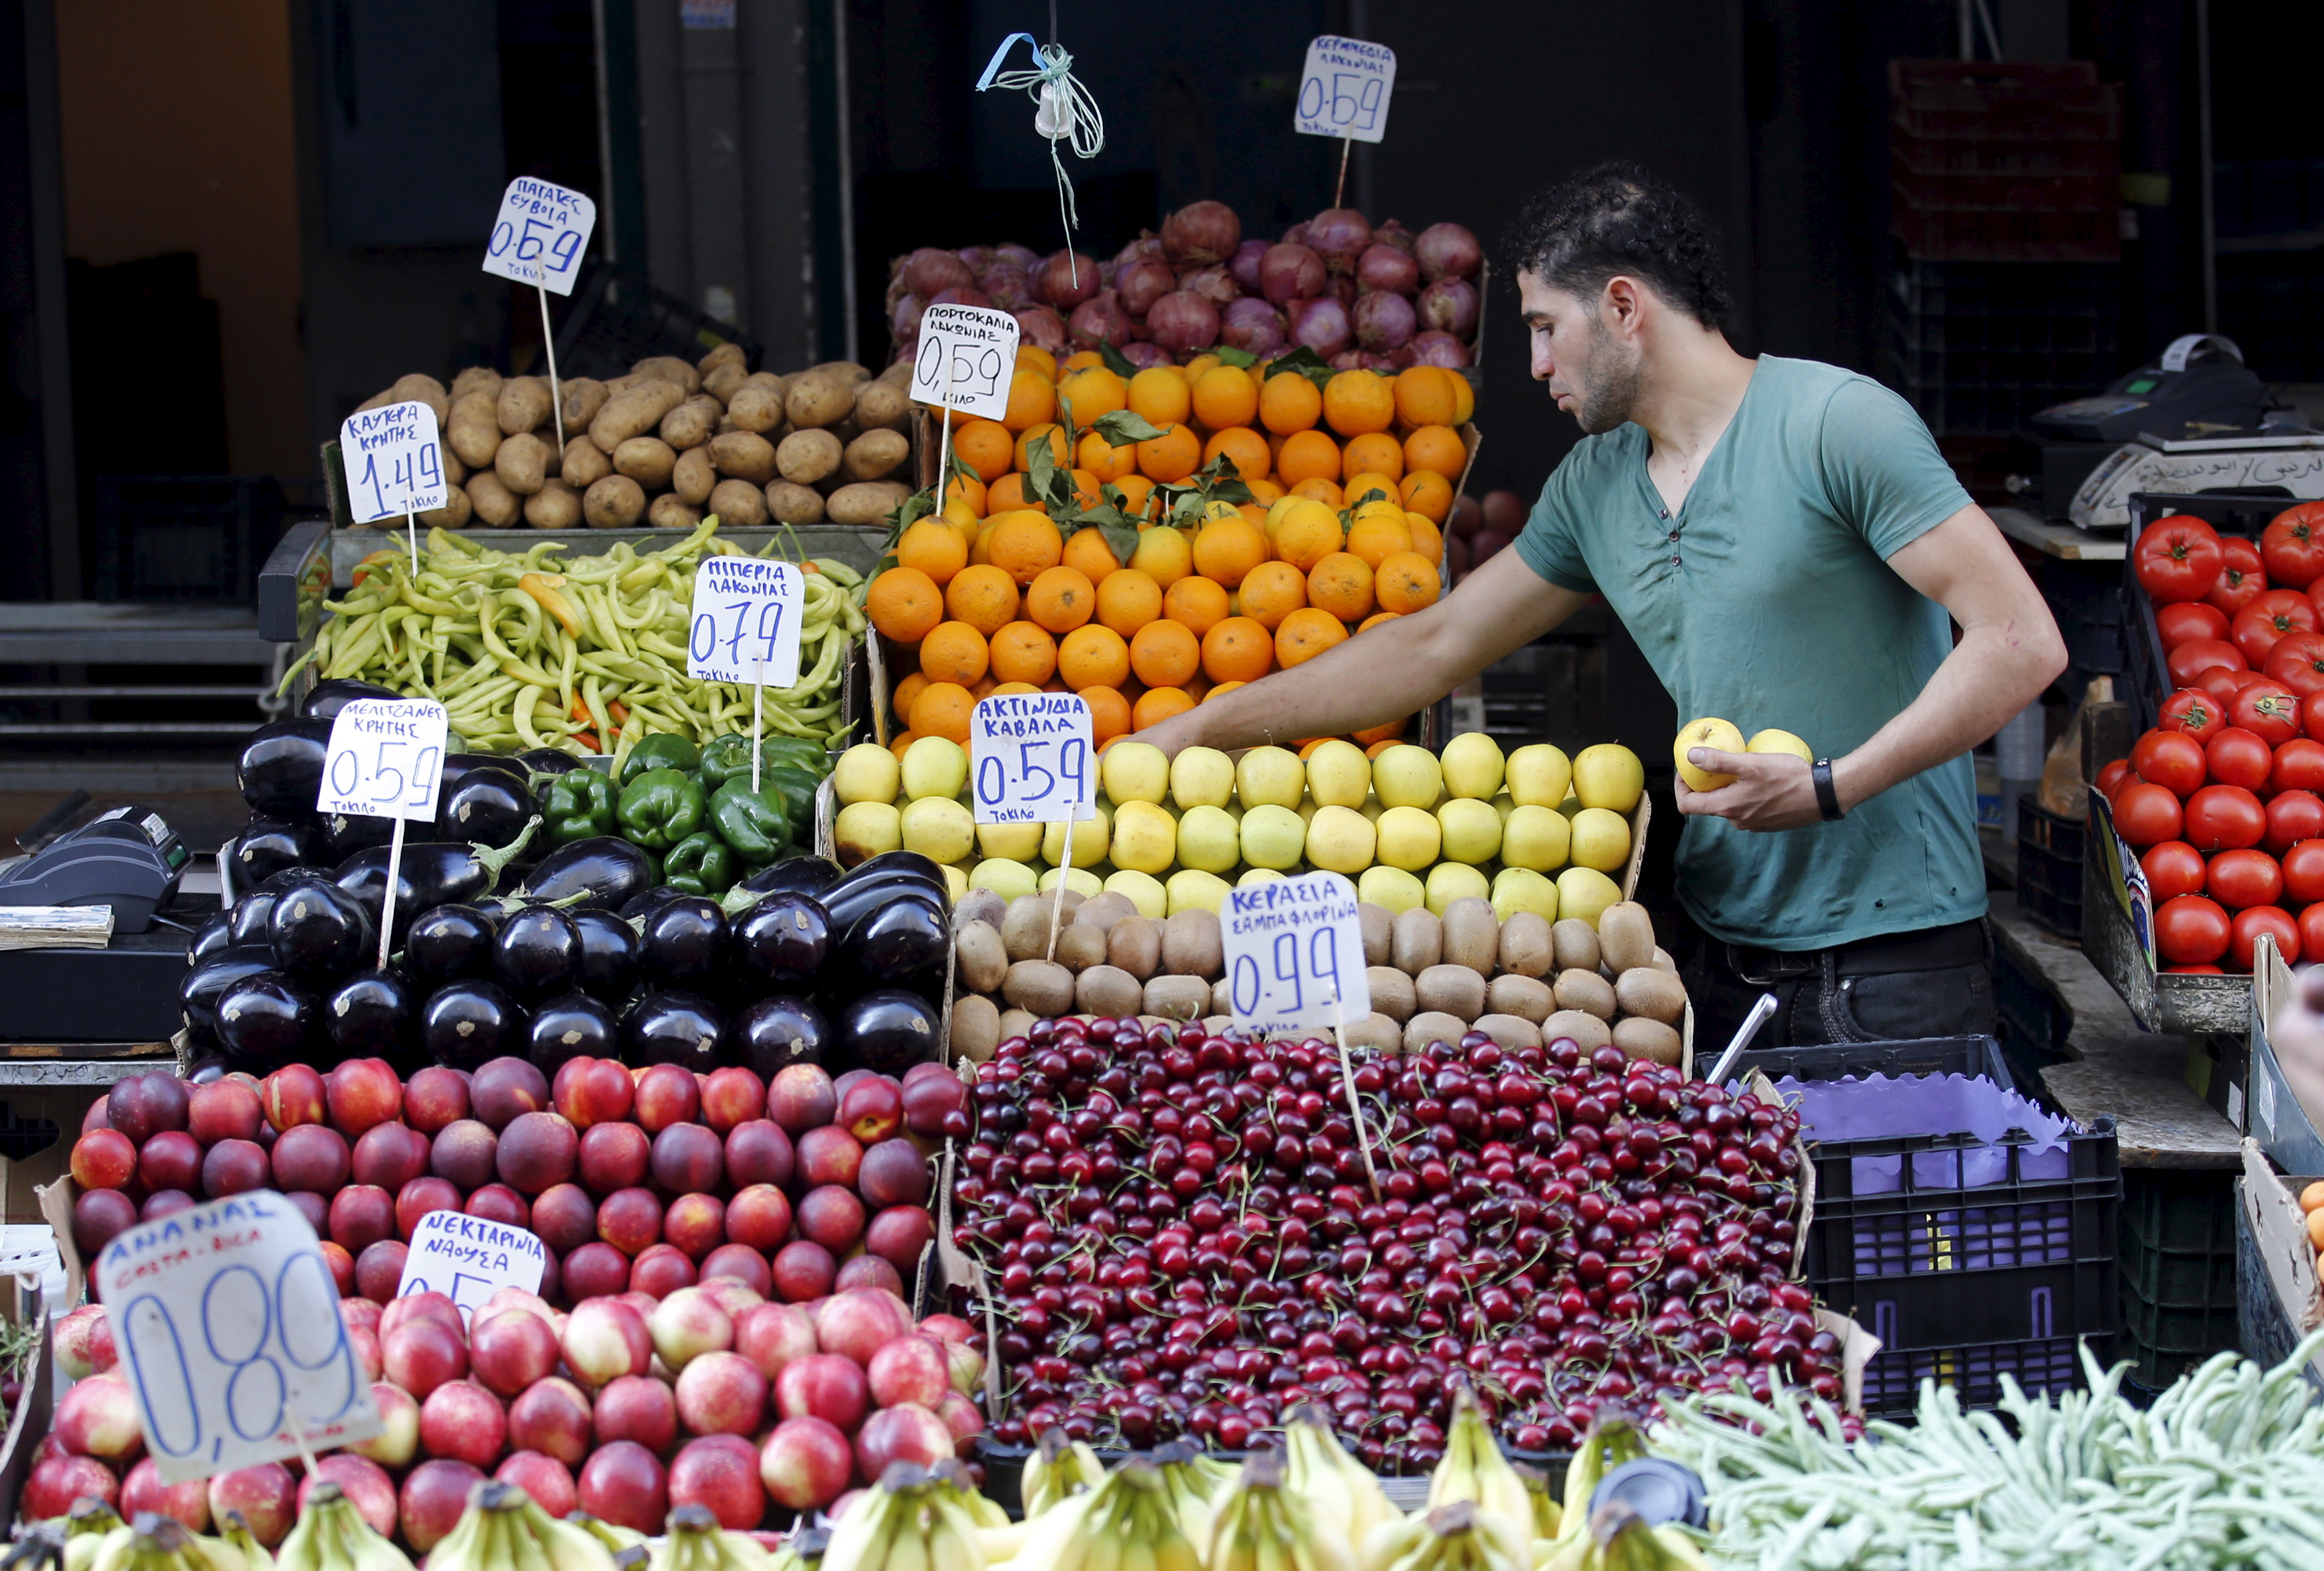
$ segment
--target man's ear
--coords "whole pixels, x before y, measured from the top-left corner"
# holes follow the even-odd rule
[[[1636,281],[1625,275],[1617,274],[1609,279],[1602,291],[1600,307],[1609,328],[1618,332],[1635,332],[1640,323],[1644,292]]]

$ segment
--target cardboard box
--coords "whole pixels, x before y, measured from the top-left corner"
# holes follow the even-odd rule
[[[2324,1285],[2319,1285],[2316,1250],[2310,1242],[2298,1196],[2313,1178],[2280,1176],[2265,1157],[2257,1140],[2247,1138],[2243,1141],[2244,1172],[2237,1183],[2239,1211],[2239,1305],[2242,1346],[2246,1354],[2268,1363],[2279,1361],[2324,1321]],[[2324,1391],[2324,1354],[2319,1354],[2305,1372],[2311,1383]]]
[[[54,1391],[54,1361],[50,1322],[37,1290],[23,1294],[12,1281],[5,1289],[5,1316],[12,1325],[24,1324],[29,1317],[41,1326],[38,1343],[28,1356],[29,1366],[16,1372],[22,1383],[21,1398],[8,1415],[5,1437],[0,1439],[0,1523],[14,1523],[21,1490],[51,1426]]]
[[[2134,850],[2116,835],[2107,800],[2094,791],[2089,796],[2082,882],[2083,946],[2093,964],[2123,997],[2135,1019],[2144,1030],[2172,1033],[2242,1036],[2247,1029],[2253,984],[2248,976],[2179,975],[2160,971],[2153,944],[2153,902]]]
[[[2303,1104],[2292,1086],[2269,1038],[2268,1025],[2289,997],[2293,978],[2271,938],[2264,936],[2256,949],[2250,1025],[2246,1104],[2246,1120],[2238,1122],[2263,1152],[2284,1170],[2298,1173],[2324,1173],[2324,1135],[2319,1135],[2316,1120],[2319,1110]]]
[[[36,1188],[60,1181],[69,1170],[69,1154],[90,1107],[111,1090],[108,1085],[8,1086],[0,1095],[0,1219],[12,1224],[43,1222]],[[173,1067],[165,1059],[152,1067],[163,1068]]]

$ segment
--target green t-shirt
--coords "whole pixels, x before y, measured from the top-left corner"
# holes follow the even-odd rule
[[[1672,695],[1681,719],[1724,716],[1748,735],[1771,726],[1798,734],[1821,755],[1839,757],[1858,747],[1915,698],[1952,646],[1948,614],[1886,565],[1886,559],[1970,503],[1919,417],[1901,398],[1864,376],[1815,362],[1760,356],[1742,402],[1674,517],[1668,513],[1646,471],[1651,439],[1634,422],[1581,442],[1550,476],[1514,549],[1536,573],[1570,591],[1603,593]],[[1853,807],[1842,820],[1777,833],[1745,832],[1715,817],[1688,818],[1678,855],[1679,898],[1705,930],[1729,942],[1794,951],[1971,919],[1987,910],[1970,760],[1963,754]],[[1631,738],[1644,753],[1667,744]]]

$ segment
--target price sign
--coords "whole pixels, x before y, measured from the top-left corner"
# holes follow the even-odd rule
[[[364,523],[442,508],[447,503],[449,489],[442,460],[438,430],[432,408],[414,400],[356,412],[343,421],[340,436],[341,460],[346,479],[349,506],[355,522]]]
[[[970,752],[973,760],[973,820],[979,824],[1049,823],[1095,818],[1093,723],[1086,702],[1074,693],[1040,693],[984,698],[972,710]]]
[[[1296,129],[1298,133],[1379,143],[1383,140],[1386,116],[1397,71],[1394,50],[1373,42],[1323,34],[1310,41],[1296,108]]]
[[[803,583],[799,568],[785,560],[718,555],[702,559],[695,573],[687,674],[696,679],[761,684],[780,688],[794,686],[798,679]]]
[[[318,814],[429,820],[435,817],[449,727],[443,705],[425,699],[362,699],[346,704],[334,719],[318,804]]]
[[[1371,1012],[1356,888],[1342,875],[1321,872],[1230,891],[1221,910],[1222,950],[1235,1022],[1258,1031],[1332,1029],[1340,1019],[1357,1020]]]
[[[281,1195],[254,1189],[127,1228],[105,1245],[93,1271],[99,1297],[108,1308],[126,1379],[136,1397],[143,1436],[165,1484],[190,1481],[300,1454],[355,1444],[383,1432],[368,1379],[346,1335],[334,1277],[303,1215]]]
[[[446,1210],[427,1213],[413,1230],[397,1297],[429,1291],[446,1294],[467,1320],[503,1287],[515,1287],[528,1292],[537,1292],[545,1271],[546,1249],[538,1236],[527,1230]]]
[[[1019,338],[1019,326],[1010,312],[992,308],[947,304],[929,306],[923,313],[908,397],[927,404],[947,406],[976,417],[999,420],[1005,415]]]
[[[544,180],[519,177],[508,186],[489,241],[484,272],[569,296],[577,275],[578,263],[593,231],[596,215],[594,201],[583,194]]]

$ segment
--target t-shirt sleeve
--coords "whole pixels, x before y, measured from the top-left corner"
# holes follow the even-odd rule
[[[1918,414],[1896,393],[1858,377],[1841,386],[1827,402],[1820,439],[1820,457],[1827,493],[1836,513],[1858,530],[1883,560],[1972,503]]]
[[[1576,466],[1572,453],[1550,475],[1513,546],[1517,555],[1537,575],[1555,586],[1581,594],[1595,594],[1598,589],[1581,550],[1573,508],[1572,473]]]

